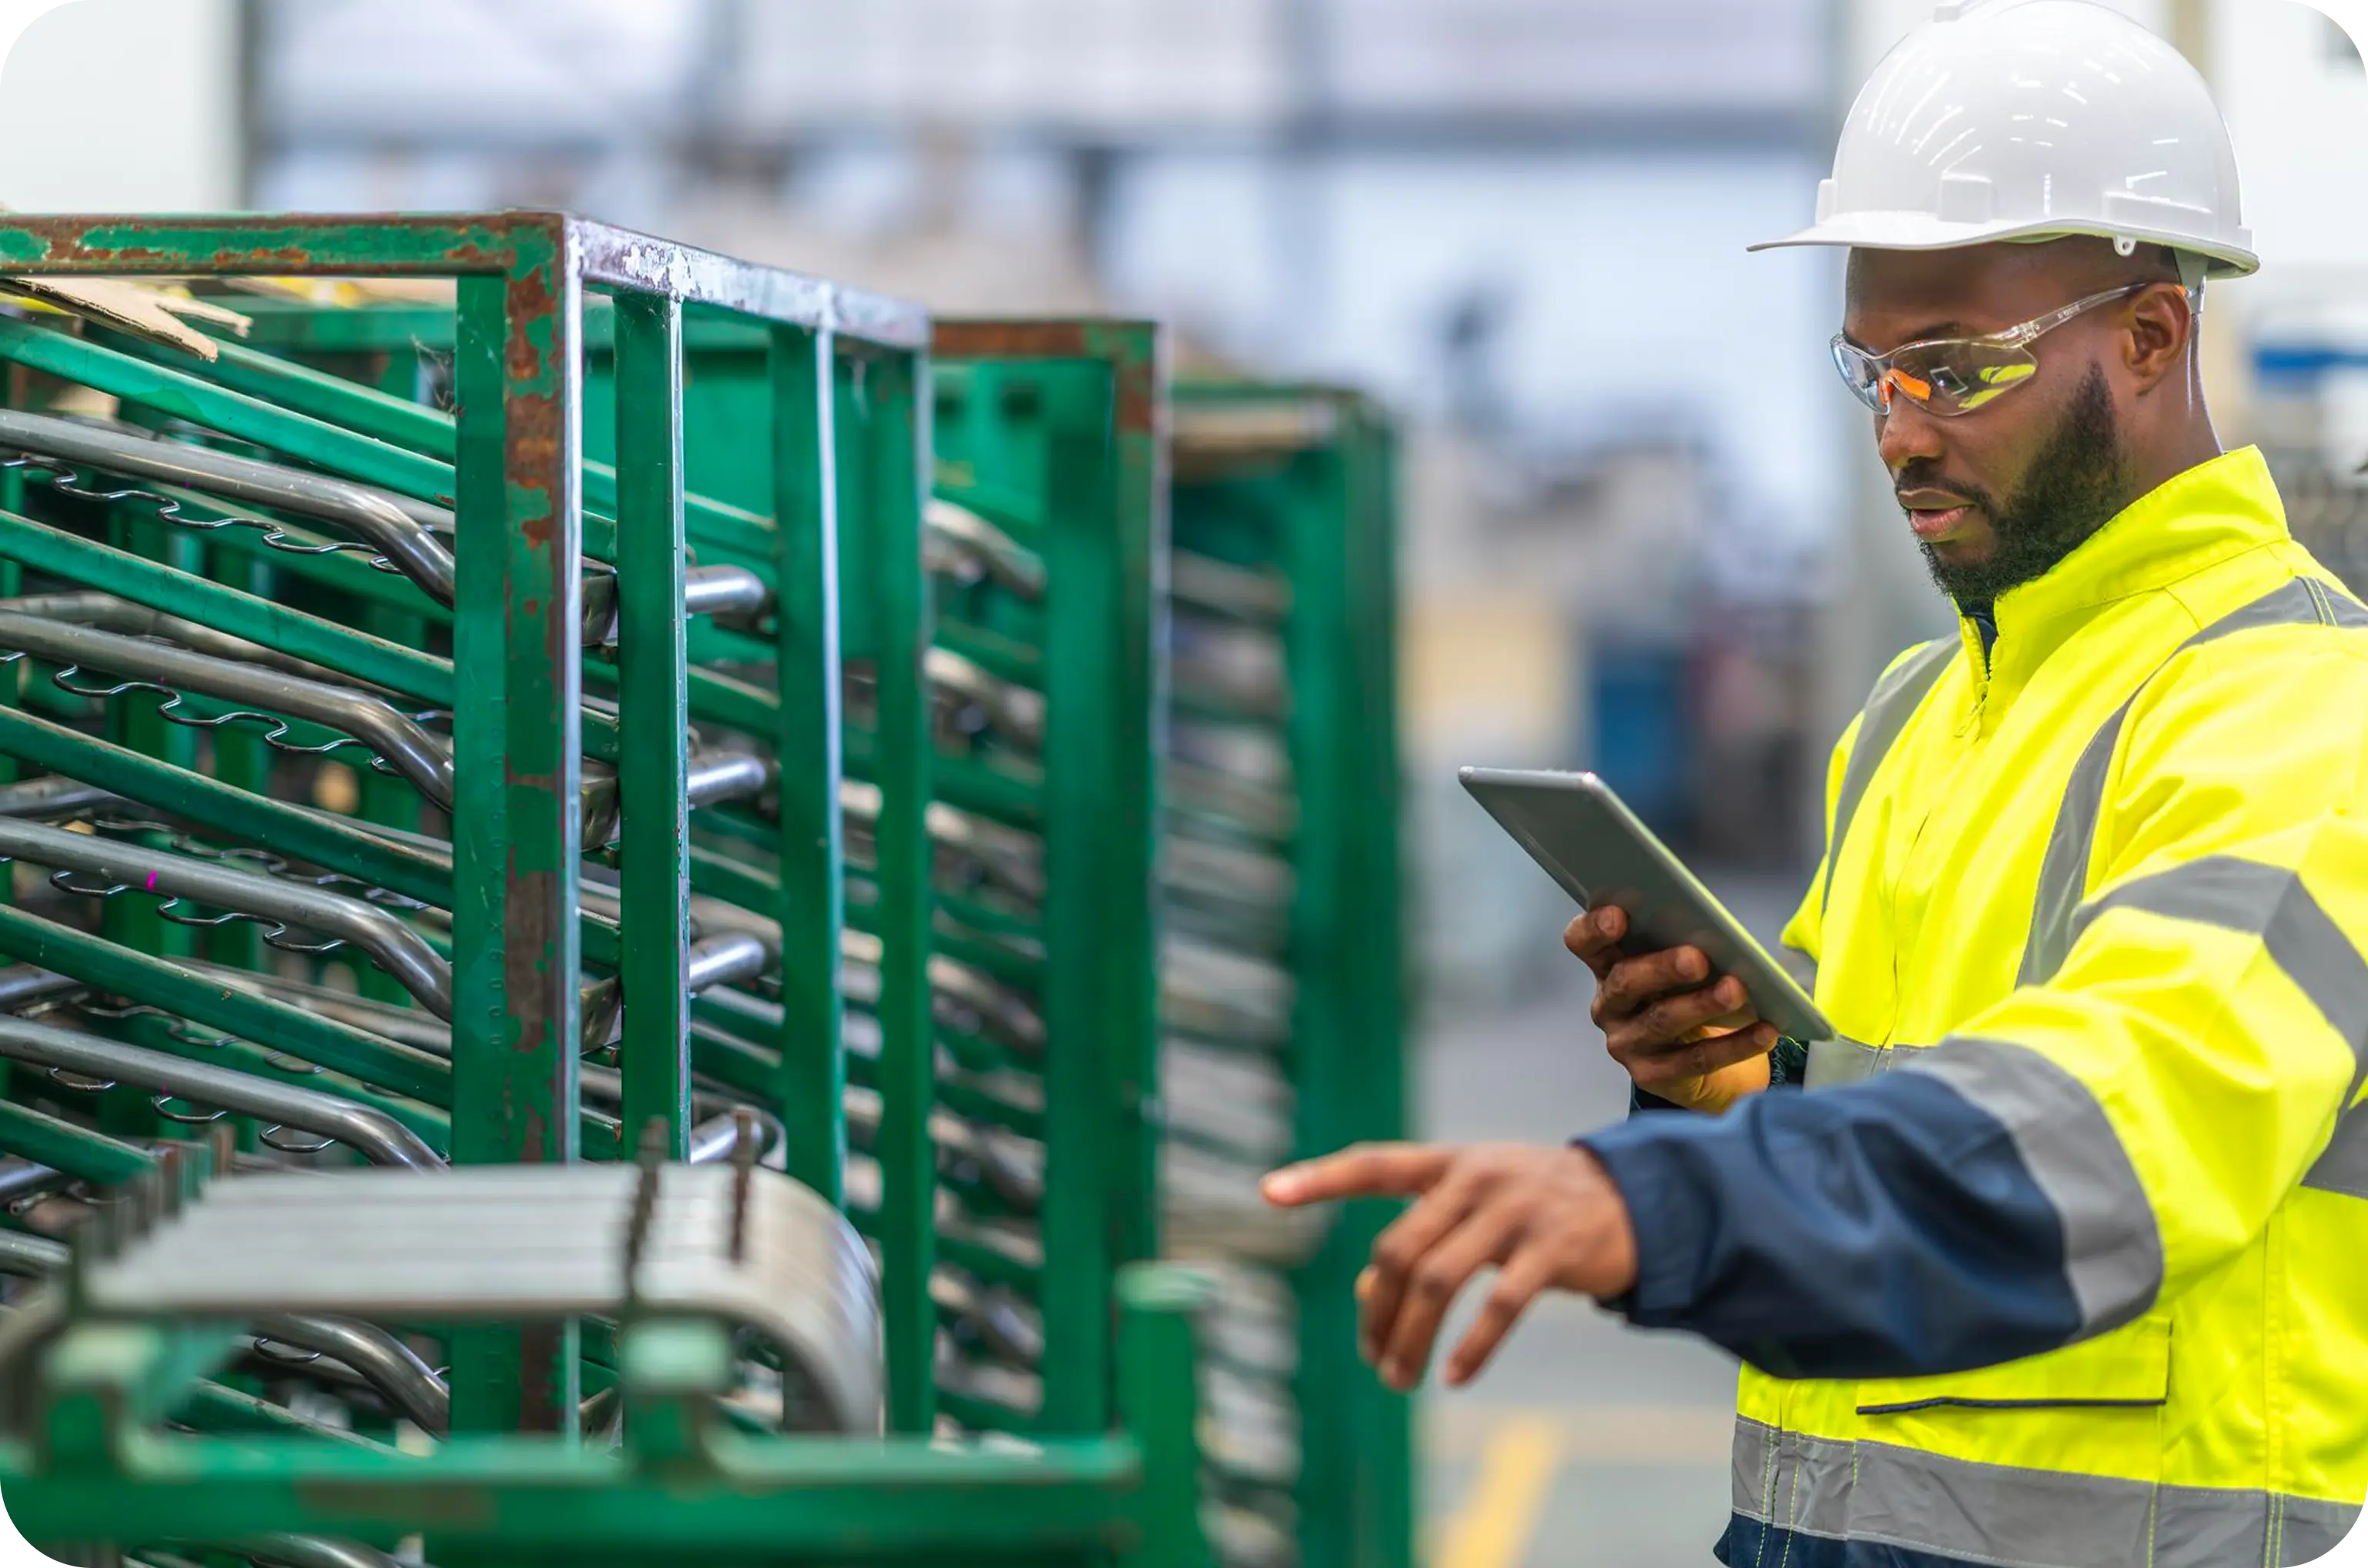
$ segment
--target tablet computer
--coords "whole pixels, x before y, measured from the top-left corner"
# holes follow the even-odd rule
[[[1612,789],[1593,774],[1463,767],[1461,783],[1581,906],[1593,910],[1611,903],[1625,910],[1630,926],[1622,947],[1639,955],[1691,944],[1705,953],[1714,976],[1733,973],[1744,985],[1753,1011],[1782,1034],[1804,1042],[1833,1038],[1833,1031],[1805,991],[1619,799]]]

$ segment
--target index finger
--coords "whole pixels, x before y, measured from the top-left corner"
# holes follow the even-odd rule
[[[1447,1169],[1453,1151],[1441,1146],[1405,1143],[1359,1145],[1335,1154],[1291,1165],[1269,1175],[1260,1185],[1263,1197],[1278,1207],[1295,1207],[1351,1197],[1379,1196],[1409,1197],[1427,1191]]]

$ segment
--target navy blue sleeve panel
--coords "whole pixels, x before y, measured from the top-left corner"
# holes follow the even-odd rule
[[[1906,1377],[1970,1369],[2056,1348],[2072,1340],[2082,1319],[2065,1271],[2065,1242],[2057,1212],[2030,1176],[2006,1128],[1937,1078],[1907,1071],[1831,1090],[1757,1095],[1723,1117],[1639,1117],[1577,1141],[1600,1157],[1630,1207],[1640,1272],[1634,1291],[1612,1305],[1640,1326],[1690,1330],[1777,1377]]]
[[[1787,1037],[1780,1037],[1770,1054],[1770,1087],[1798,1086],[1805,1080],[1807,1048]],[[1684,1108],[1642,1089],[1632,1082],[1630,1116],[1652,1112],[1683,1111]]]

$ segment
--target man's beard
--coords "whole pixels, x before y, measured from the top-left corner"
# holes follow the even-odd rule
[[[1996,549],[1987,560],[1971,563],[1945,562],[1930,544],[1918,541],[1935,585],[1964,611],[1987,610],[2004,592],[2044,575],[2127,506],[2129,483],[2108,381],[2100,366],[2092,365],[2056,431],[2032,464],[2023,487],[2003,506],[1984,492],[1952,484],[1941,486],[1978,506],[1992,523]],[[1895,477],[1902,491],[1940,482],[1909,465]]]

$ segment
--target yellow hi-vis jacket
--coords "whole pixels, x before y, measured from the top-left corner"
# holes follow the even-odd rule
[[[2134,505],[2046,574],[1999,597],[1990,649],[1974,627],[1896,660],[1837,748],[1829,776],[1827,856],[1785,940],[1816,964],[1815,997],[1841,1039],[1810,1045],[1806,1091],[1778,1086],[1724,1118],[1641,1117],[1600,1137],[1639,1225],[1638,1321],[1699,1327],[1752,1290],[1751,1238],[1711,1233],[1664,1188],[1720,1194],[1729,1232],[1762,1223],[1844,1262],[1736,1312],[1720,1337],[1743,1353],[1728,1563],[1800,1568],[1973,1562],[2035,1568],[2206,1568],[2310,1562],[2350,1530],[2368,1481],[2368,616],[2290,535],[2266,464],[2249,449],[2192,469]],[[1895,1265],[1886,1227],[1915,1233],[1946,1266]],[[1788,1170],[1783,1194],[1752,1196],[1741,1169]]]

